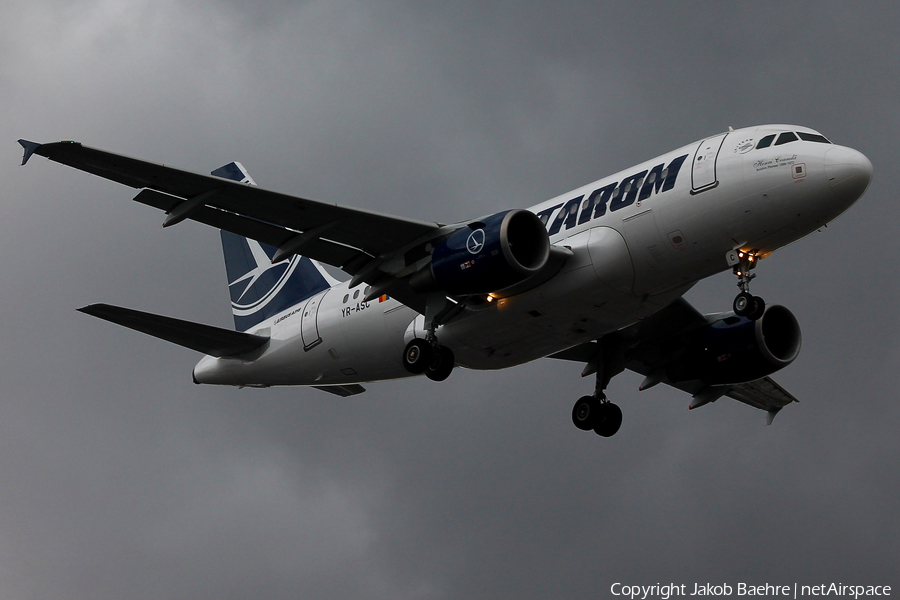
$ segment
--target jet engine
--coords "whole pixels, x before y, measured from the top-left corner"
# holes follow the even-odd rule
[[[430,289],[441,289],[453,294],[466,295],[491,293],[518,283],[539,272],[547,264],[550,253],[549,237],[544,225],[536,215],[526,210],[514,209],[492,215],[456,231],[434,246],[430,265],[415,275],[410,282],[413,288],[422,291]]]
[[[753,321],[743,317],[731,316],[716,321],[691,334],[684,353],[666,368],[667,377],[674,383],[690,380],[699,380],[711,385],[732,384],[756,380],[786,367],[798,356],[801,344],[801,335],[799,325],[793,314],[783,306],[773,305],[768,307],[760,319]]]

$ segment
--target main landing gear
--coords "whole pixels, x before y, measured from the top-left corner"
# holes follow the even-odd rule
[[[424,339],[416,338],[408,343],[403,354],[403,364],[406,370],[413,374],[424,374],[433,381],[442,381],[448,378],[455,365],[455,358],[453,352],[448,348],[439,344],[436,334],[436,330],[439,325],[451,319],[464,309],[464,304],[449,301],[445,294],[431,294],[426,300],[425,321],[426,334]]]
[[[733,309],[736,315],[755,321],[762,317],[766,307],[765,301],[761,297],[752,295],[749,290],[750,281],[757,275],[749,272],[754,269],[759,259],[757,250],[747,251],[739,250],[735,252],[737,261],[733,268],[733,272],[738,278],[738,285],[740,292],[735,298],[733,304]]]
[[[403,355],[403,364],[407,371],[414,374],[424,374],[433,381],[442,381],[448,378],[456,364],[453,352],[445,346],[438,345],[436,340],[420,339],[416,338],[410,341],[407,345]]]
[[[622,411],[618,406],[607,399],[604,391],[612,377],[624,370],[624,354],[622,341],[614,335],[601,338],[597,343],[598,351],[584,369],[582,376],[586,376],[596,372],[595,390],[593,395],[581,397],[575,404],[572,411],[572,419],[575,426],[584,431],[592,430],[601,437],[612,437],[619,429],[622,422]]]
[[[619,430],[622,420],[622,411],[617,405],[609,401],[603,395],[599,397],[591,396],[584,396],[575,403],[572,413],[573,422],[577,428],[585,431],[592,430],[599,435],[605,437],[611,437]]]

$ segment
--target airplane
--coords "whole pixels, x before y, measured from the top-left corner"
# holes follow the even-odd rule
[[[769,377],[795,360],[802,344],[799,323],[789,310],[749,293],[756,265],[778,249],[822,228],[861,198],[872,178],[872,163],[859,151],[835,144],[815,130],[802,126],[769,124],[718,133],[526,209],[514,208],[451,224],[417,221],[261,189],[238,161],[202,175],[115,154],[70,141],[43,144],[22,140],[24,166],[34,154],[140,190],[133,200],[166,212],[164,228],[189,219],[220,229],[235,327],[234,331],[105,304],[85,305],[83,312],[206,354],[192,370],[193,383],[257,387],[296,385],[312,387],[344,397],[365,392],[364,383],[422,375],[443,382],[456,366],[482,370],[503,369],[545,357],[584,363],[582,377],[595,376],[594,392],[576,400],[571,419],[577,428],[609,438],[620,429],[623,411],[604,394],[612,377],[628,369],[644,376],[640,391],[662,382],[692,395],[690,410],[727,396],[767,412],[768,425],[782,408],[798,400]],[[702,315],[682,297],[698,280],[731,269],[739,289],[730,311]],[[350,279],[338,281],[322,265],[340,268]]]

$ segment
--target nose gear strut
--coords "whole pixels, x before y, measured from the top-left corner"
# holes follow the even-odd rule
[[[730,252],[728,256],[729,263],[733,265],[733,272],[738,278],[737,286],[741,289],[733,301],[733,309],[736,315],[748,318],[755,321],[762,317],[766,307],[765,301],[761,297],[752,295],[749,290],[750,281],[757,276],[752,272],[759,260],[759,251],[754,249],[749,251],[739,250]]]

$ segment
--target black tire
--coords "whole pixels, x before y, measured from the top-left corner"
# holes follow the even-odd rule
[[[423,374],[433,362],[434,355],[434,351],[430,343],[421,339],[413,339],[405,348],[403,356],[403,364],[407,371],[413,374]]]
[[[434,357],[432,362],[425,372],[426,376],[433,381],[443,381],[447,379],[451,373],[455,365],[455,358],[453,352],[448,348],[444,346],[439,346],[434,353]]]
[[[572,411],[572,419],[575,426],[579,429],[586,431],[593,429],[597,408],[599,404],[595,398],[591,396],[583,396],[575,404]]]
[[[733,304],[733,309],[736,315],[743,317],[746,316],[752,312],[754,304],[753,296],[748,292],[740,292],[735,298]]]
[[[753,296],[752,309],[747,316],[749,319],[755,321],[761,318],[765,312],[766,308],[766,303],[762,298],[757,296]]]
[[[603,437],[612,437],[619,429],[622,422],[622,413],[620,408],[615,404],[608,402],[604,402],[598,408],[594,428],[595,433]]]

